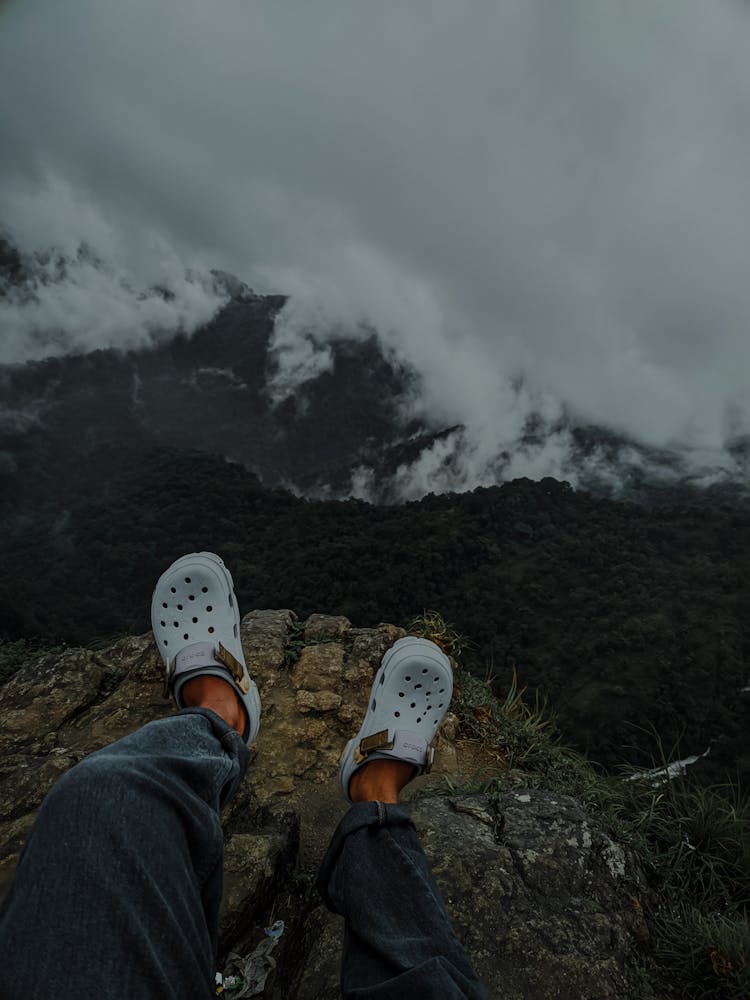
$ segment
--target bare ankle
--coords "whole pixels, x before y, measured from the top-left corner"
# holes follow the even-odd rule
[[[349,784],[349,794],[352,802],[379,801],[389,804],[398,804],[399,793],[412,777],[414,769],[410,763],[398,760],[375,760],[363,766],[353,774]]]
[[[246,725],[247,713],[237,694],[228,682],[211,675],[204,675],[193,678],[185,683],[181,693],[185,706],[210,708],[234,729],[242,735]]]

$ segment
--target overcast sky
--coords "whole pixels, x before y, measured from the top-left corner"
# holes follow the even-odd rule
[[[293,295],[277,334],[284,366],[276,387],[281,393],[327,362],[326,340],[371,324],[387,347],[423,373],[422,409],[437,423],[465,423],[476,472],[499,444],[512,445],[530,411],[605,424],[651,444],[720,449],[729,436],[750,432],[750,8],[737,0],[413,0],[404,2],[194,0],[15,0],[0,6],[0,222],[24,250],[58,246],[73,256],[84,242],[101,262],[79,259],[62,281],[39,289],[36,303],[0,303],[0,361],[101,344],[143,343],[155,328],[203,323],[220,302],[200,273],[213,266],[234,272],[258,289]],[[176,290],[172,306],[147,291],[158,282]],[[553,453],[534,474],[557,471]]]

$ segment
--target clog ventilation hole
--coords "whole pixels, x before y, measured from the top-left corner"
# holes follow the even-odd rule
[[[446,692],[444,687],[434,690],[423,691],[424,684],[429,683],[429,669],[425,667],[421,670],[421,681],[412,683],[412,675],[404,675],[404,688],[411,684],[412,697],[416,699],[422,699],[426,706],[422,711],[421,715],[416,718],[415,723],[420,724],[427,713],[433,711],[433,705],[429,700],[435,701]],[[411,700],[408,707],[412,710],[417,709],[417,700]],[[398,698],[407,698],[407,690],[398,691]],[[375,712],[377,705],[377,698],[372,698],[371,709]],[[440,683],[440,676],[434,676],[432,684],[436,685]],[[436,715],[432,720],[433,726],[437,726],[440,718]],[[437,706],[437,710],[442,710],[445,701],[440,700]],[[401,718],[400,710],[394,710],[394,718]],[[385,675],[381,673],[380,684],[384,683]]]
[[[170,592],[180,601],[175,604],[175,609],[181,613],[185,610],[184,601],[193,602],[192,611],[199,610],[199,606],[194,603],[200,600],[202,595],[208,594],[209,587],[201,586],[199,594],[196,587],[191,587],[192,578],[185,576],[184,581],[187,590],[197,591],[193,593],[188,592],[186,596],[181,593],[183,589],[181,582],[178,586],[170,586]],[[173,620],[171,626],[177,629],[185,627],[187,623],[182,622],[182,614],[179,620]],[[199,614],[191,614],[192,625],[198,625],[200,618]],[[205,606],[205,614],[212,614],[215,608],[211,603]],[[169,615],[159,621],[162,628],[169,629],[167,622]],[[183,641],[189,641],[190,633],[186,630],[182,635]],[[229,607],[233,607],[233,596],[231,591],[228,596]],[[168,612],[170,606],[168,602],[162,601],[162,608]],[[206,627],[209,635],[214,634],[215,629],[213,625]],[[238,628],[236,623],[233,624],[233,632],[235,639],[238,634]],[[168,638],[162,638],[162,642],[165,647],[169,646]]]

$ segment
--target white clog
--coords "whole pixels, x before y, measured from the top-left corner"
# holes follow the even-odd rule
[[[154,637],[166,669],[165,690],[171,691],[178,707],[185,707],[180,694],[187,680],[200,675],[216,676],[230,683],[247,711],[248,720],[243,737],[249,745],[255,740],[259,728],[261,709],[257,688],[246,667],[239,634],[240,618],[231,575],[221,559],[213,553],[202,552],[188,554],[174,562],[159,578],[153,593],[151,615]]]
[[[432,744],[435,734],[450,705],[453,689],[453,675],[449,659],[435,643],[425,639],[407,636],[399,640],[386,652],[373,682],[367,711],[358,734],[347,744],[341,759],[340,784],[349,802],[349,783],[354,772],[368,762],[379,759],[394,759],[406,761],[414,765],[414,777],[430,769],[434,755]]]

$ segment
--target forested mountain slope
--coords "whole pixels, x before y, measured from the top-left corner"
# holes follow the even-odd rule
[[[323,503],[265,489],[243,467],[203,454],[160,449],[146,453],[113,447],[96,450],[58,482],[51,482],[31,445],[2,494],[0,629],[7,638],[41,636],[51,641],[87,642],[99,636],[147,630],[151,587],[164,566],[183,551],[208,548],[220,553],[233,570],[243,608],[289,607],[302,617],[316,609],[347,616],[352,622],[404,621],[427,608],[434,608],[477,643],[463,658],[477,674],[495,673],[504,689],[514,667],[521,680],[549,696],[564,736],[610,767],[627,760],[647,762],[656,750],[653,729],[669,751],[678,740],[682,753],[700,753],[714,740],[714,768],[747,764],[748,683],[750,651],[750,508],[743,506],[649,508],[599,499],[553,480],[518,481],[472,493],[436,496],[402,506],[376,507],[357,501]]]

